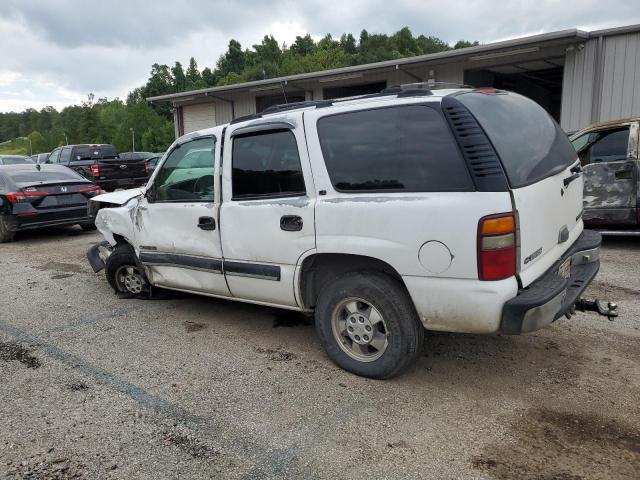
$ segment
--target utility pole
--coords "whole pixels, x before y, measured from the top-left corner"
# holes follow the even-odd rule
[[[132,152],[135,152],[135,132],[133,128],[130,128],[130,130],[132,134]]]

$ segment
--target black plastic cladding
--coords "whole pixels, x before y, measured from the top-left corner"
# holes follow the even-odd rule
[[[454,96],[445,96],[441,103],[442,109],[461,149],[477,191],[498,192],[508,191],[508,184],[506,176],[498,156],[487,136],[474,117],[463,104],[458,101]]]

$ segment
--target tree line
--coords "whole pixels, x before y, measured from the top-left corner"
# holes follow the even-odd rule
[[[0,142],[21,137],[29,137],[34,153],[50,151],[58,145],[80,143],[113,143],[119,151],[132,150],[132,128],[136,139],[136,150],[164,151],[174,138],[171,108],[167,103],[149,105],[145,99],[149,97],[204,88],[375,62],[432,53],[478,45],[478,43],[461,40],[452,46],[437,37],[421,35],[416,36],[406,27],[391,35],[372,33],[362,30],[357,40],[351,33],[342,34],[338,40],[328,34],[316,42],[310,35],[298,36],[291,45],[279,44],[272,35],[265,36],[260,43],[244,49],[237,40],[230,40],[227,51],[219,57],[214,68],[199,69],[196,61],[192,56],[186,69],[178,61],[172,66],[154,63],[146,84],[130,92],[125,100],[101,98],[96,100],[92,93],[81,105],[68,106],[59,112],[51,106],[40,110],[28,109],[19,113],[0,113]]]

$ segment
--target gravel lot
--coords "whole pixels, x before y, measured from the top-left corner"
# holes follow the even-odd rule
[[[93,274],[83,253],[100,235],[69,228],[22,234],[15,243],[0,246],[0,477],[5,478],[279,478],[412,478],[637,479],[640,471],[640,274],[640,240],[607,239],[603,251],[603,266],[589,293],[619,302],[621,315],[615,323],[591,314],[579,314],[544,330],[520,337],[431,334],[421,360],[405,376],[386,382],[358,378],[335,367],[323,353],[308,318],[289,312],[183,294],[164,301],[122,300],[113,295],[102,274]]]

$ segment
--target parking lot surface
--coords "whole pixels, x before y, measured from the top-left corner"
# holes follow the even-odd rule
[[[587,294],[618,302],[621,316],[614,322],[583,312],[539,332],[519,337],[429,334],[423,356],[405,375],[385,382],[355,377],[334,366],[323,353],[309,318],[295,313],[227,301],[181,294],[166,300],[120,299],[110,290],[102,274],[93,274],[83,252],[101,236],[68,227],[18,235],[16,243],[0,245],[0,468],[1,478],[301,478],[385,478],[590,479],[637,478],[640,471],[640,240],[608,239],[603,248],[601,271]]]

